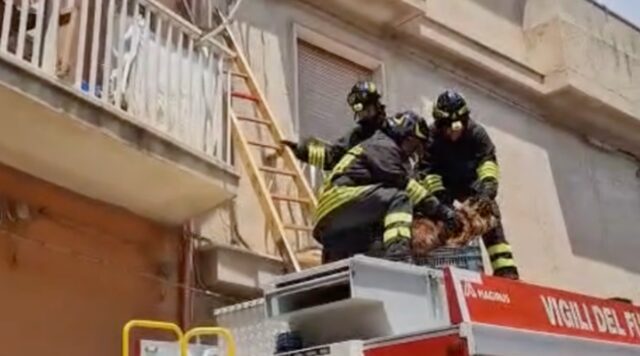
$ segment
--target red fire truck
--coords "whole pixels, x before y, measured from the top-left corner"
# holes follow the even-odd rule
[[[597,298],[570,292],[487,276],[480,273],[452,268],[440,270],[357,256],[350,259],[279,277],[264,288],[264,298],[250,302],[216,310],[215,315],[220,326],[231,332],[236,344],[231,353],[220,343],[215,349],[207,350],[200,345],[189,345],[190,354],[257,356],[269,355],[290,356],[399,356],[567,356],[640,355],[640,308],[628,303]],[[165,352],[151,341],[145,340],[137,347],[141,356],[175,355],[177,351]],[[282,340],[288,337],[295,340],[283,350]],[[183,350],[187,350],[187,342],[183,341]]]

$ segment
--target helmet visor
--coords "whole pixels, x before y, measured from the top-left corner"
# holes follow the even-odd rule
[[[436,129],[441,132],[450,132],[454,133],[463,131],[466,125],[464,121],[459,119],[452,119],[448,118],[446,119],[441,119],[436,121],[435,124]]]
[[[351,104],[351,106],[352,110],[356,113],[360,112],[364,110],[364,105],[361,103],[353,103],[355,104]]]
[[[435,120],[435,124],[436,128],[441,130],[445,129],[450,128],[453,122],[453,121],[451,118],[447,117],[442,117]]]
[[[358,93],[352,92],[354,93],[350,93],[347,98],[347,102],[351,107],[360,101],[360,95],[359,97]]]

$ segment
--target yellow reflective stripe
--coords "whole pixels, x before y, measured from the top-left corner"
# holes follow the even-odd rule
[[[319,151],[318,163],[317,166],[322,169],[324,169],[325,161],[325,153],[326,151],[324,147]]]
[[[422,181],[430,184],[437,183],[439,182],[442,183],[442,178],[440,175],[432,174],[431,175],[427,175]]]
[[[314,166],[319,166],[320,162],[321,164],[322,157],[324,154],[324,147],[320,144],[316,143],[312,143],[309,147],[309,163]]]
[[[325,212],[328,208],[333,206],[343,200],[350,195],[349,187],[334,187],[327,191],[320,197],[316,211],[318,215],[325,215]]]
[[[331,187],[331,183],[335,175],[341,173],[348,168],[358,156],[363,153],[363,148],[359,145],[352,148],[342,157],[329,176],[326,178],[325,183],[322,188],[315,214],[315,221],[319,221],[330,212],[338,207],[362,194],[374,185],[359,186],[357,187]]]
[[[309,164],[315,167],[318,154],[317,153],[317,148],[315,145],[311,145],[309,148]]]
[[[310,146],[308,150],[309,152],[309,154],[308,161],[310,165],[315,166],[316,164],[316,155],[317,157],[316,149],[314,146]]]
[[[449,113],[445,111],[438,109],[434,106],[433,111],[433,115],[436,117],[446,118],[449,117]]]
[[[371,82],[368,82],[367,85],[369,92],[374,93],[376,91],[376,87],[375,83]]]
[[[497,176],[498,174],[498,170],[497,168],[489,167],[484,167],[480,169],[479,168],[477,172],[479,176]]]
[[[393,213],[386,215],[384,222],[385,227],[387,227],[396,223],[404,223],[411,224],[412,222],[412,214],[408,213],[400,212],[396,212],[398,213]]]
[[[318,208],[316,215],[316,221],[318,221],[332,211],[344,204],[356,198],[361,195],[366,191],[368,187],[367,186],[363,187],[359,187],[346,191],[341,194],[337,195],[332,201]]]
[[[436,185],[431,185],[427,187],[429,193],[433,194],[433,193],[444,190],[445,188],[443,184],[434,184]]]
[[[386,230],[383,235],[383,241],[386,242],[397,239],[398,238],[411,238],[411,232],[410,228],[406,227],[394,227],[396,228],[391,228]]]
[[[477,168],[477,171],[478,179],[482,180],[488,178],[493,178],[498,179],[499,175],[499,168],[496,162],[492,161],[487,161],[483,163]]]
[[[359,145],[350,149],[339,161],[334,167],[330,174],[325,178],[323,186],[321,188],[321,192],[327,191],[331,187],[331,183],[335,175],[341,173],[347,169],[359,155],[363,153],[363,148]]]
[[[418,138],[427,139],[428,137],[428,133],[423,132],[421,125],[416,125],[415,129],[416,135]]]
[[[433,175],[428,175],[422,180],[422,184],[430,194],[440,191],[445,189],[442,178],[440,175],[431,174]]]
[[[323,168],[324,166],[325,149],[323,144],[316,142],[312,142],[309,146],[308,150],[309,152],[309,164],[318,167]]]
[[[465,114],[469,111],[467,106],[465,105],[456,112],[457,116],[461,116]]]
[[[362,146],[361,145],[357,145],[350,149],[348,153],[353,154],[351,155],[357,156],[363,153],[364,150]]]
[[[427,189],[413,179],[408,182],[406,189],[407,194],[408,194],[410,199],[413,204],[416,204],[423,200],[429,193]]]
[[[507,267],[516,267],[516,264],[513,258],[499,258],[491,262],[492,268],[494,271]]]
[[[335,209],[361,195],[374,185],[366,185],[368,186],[350,187],[335,187],[323,193],[320,198],[318,206],[315,213],[315,221],[319,221],[329,213]]]
[[[487,248],[488,255],[492,256],[505,253],[512,253],[512,250],[510,245],[506,243],[500,243]]]

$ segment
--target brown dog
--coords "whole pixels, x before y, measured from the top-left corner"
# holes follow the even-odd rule
[[[444,231],[442,223],[435,223],[429,219],[425,218],[416,218],[413,223],[412,230],[412,250],[415,256],[424,257],[432,251],[442,246],[451,247],[460,247],[467,244],[477,237],[483,235],[492,229],[496,225],[497,221],[492,212],[491,207],[471,200],[467,200],[455,209],[462,226],[461,232],[454,236],[447,236]]]

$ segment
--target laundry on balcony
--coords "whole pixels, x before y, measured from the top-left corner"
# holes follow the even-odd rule
[[[142,124],[150,126],[200,152],[218,157],[228,150],[228,128],[223,125],[223,106],[226,78],[223,72],[224,62],[228,55],[214,40],[202,39],[203,34],[201,30],[153,0],[0,0],[2,10],[0,32],[0,57],[29,70],[39,76],[71,88],[91,101],[117,111]]]
[[[76,0],[57,0],[53,1],[39,0],[0,0],[0,52],[7,55],[12,55],[22,63],[31,65],[37,68],[46,68],[52,73],[64,72],[62,66],[67,65],[71,47],[71,40],[69,36],[73,34],[72,29],[75,25],[74,8]]]

